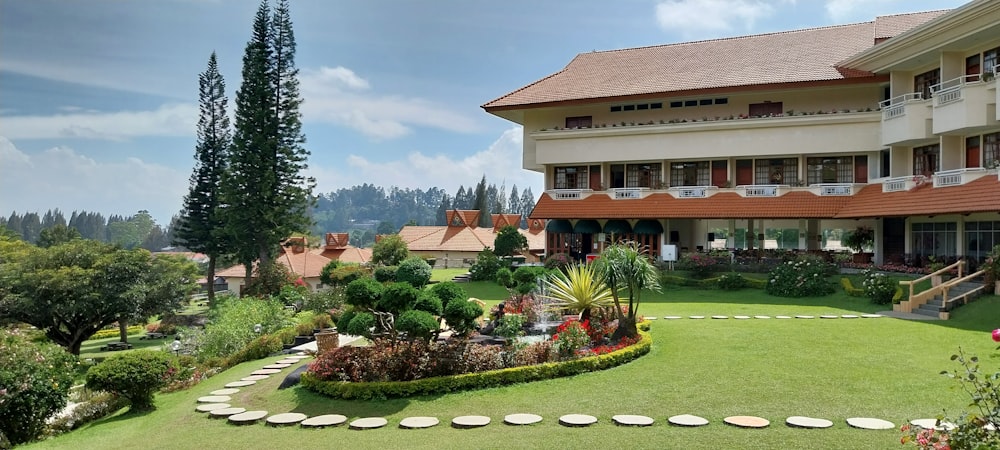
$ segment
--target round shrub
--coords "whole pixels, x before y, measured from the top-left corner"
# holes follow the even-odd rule
[[[73,382],[73,373],[77,364],[77,358],[54,344],[32,342],[19,332],[0,330],[0,418],[0,436],[5,435],[11,444],[20,444],[36,439],[45,428],[46,420],[66,405],[68,392]]]
[[[442,283],[433,284],[428,290],[441,300],[442,307],[446,307],[453,300],[460,300],[464,301],[468,299],[468,296],[465,290],[457,283],[450,281],[440,282]]]
[[[477,321],[483,313],[483,309],[477,303],[466,301],[451,301],[445,307],[443,316],[449,325],[457,334],[462,335],[466,334],[476,328]]]
[[[474,281],[492,281],[496,279],[497,272],[501,267],[501,261],[492,250],[486,248],[479,253],[476,261],[470,268],[471,279]]]
[[[865,270],[862,284],[865,294],[873,303],[882,305],[891,304],[896,291],[899,286],[898,281],[883,273],[877,272],[871,269]]]
[[[152,351],[134,351],[129,353],[113,356],[94,366],[89,369],[86,376],[86,385],[88,389],[108,391],[122,396],[128,399],[133,410],[152,409],[155,392],[167,382],[169,373],[173,370],[170,356],[162,352]]]
[[[368,312],[361,312],[355,314],[344,329],[347,334],[366,337],[370,338],[372,335],[372,329],[376,323],[374,315]]]
[[[365,277],[352,281],[346,286],[344,294],[346,303],[353,306],[361,308],[373,308],[383,294],[384,286],[373,278]]]
[[[415,304],[420,293],[417,289],[408,283],[400,282],[396,282],[387,286],[383,292],[377,304],[379,310],[396,314],[412,309]]]
[[[409,253],[406,242],[397,234],[381,236],[374,245],[372,249],[372,256],[370,262],[375,265],[383,265],[390,266],[397,265],[409,256]]]
[[[413,309],[427,312],[433,315],[441,315],[443,311],[442,301],[435,295],[431,292],[427,291],[422,291],[418,297],[413,307]]]
[[[769,273],[768,283],[765,290],[768,294],[783,297],[807,297],[828,295],[834,292],[834,286],[827,278],[827,265],[810,258],[802,258],[792,261],[788,261],[777,266]]]
[[[429,339],[438,328],[438,322],[430,313],[423,311],[415,310],[412,310],[401,313],[395,323],[397,331],[405,332],[409,335],[410,339],[420,338]]]
[[[412,256],[402,261],[399,265],[395,279],[396,281],[408,283],[417,288],[422,288],[428,284],[431,278],[432,270],[431,266],[423,259],[417,256]]]
[[[373,275],[376,281],[383,283],[387,283],[391,282],[396,281],[397,272],[399,267],[397,266],[379,266],[373,271]]]
[[[497,272],[495,282],[500,285],[506,288],[510,289],[516,286],[516,284],[514,280],[513,273],[509,268],[500,268]]]
[[[738,290],[747,286],[747,280],[739,273],[734,272],[730,273],[724,274],[718,278],[717,283],[719,288],[723,290]]]

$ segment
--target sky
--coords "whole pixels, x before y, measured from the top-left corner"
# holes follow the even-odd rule
[[[438,186],[453,196],[459,186],[473,186],[485,175],[489,183],[542,193],[543,175],[521,169],[521,127],[482,111],[481,105],[563,68],[577,53],[664,44],[869,21],[880,15],[954,8],[966,2],[957,0],[578,0],[571,2],[551,0],[380,0],[362,1],[291,0],[291,14],[297,45],[296,64],[300,71],[303,128],[310,153],[308,174],[317,178],[317,195],[364,183],[414,189]],[[216,51],[232,108],[240,81],[241,60],[259,2],[247,0],[0,0],[0,216],[59,208],[68,217],[73,210],[128,215],[146,209],[162,225],[180,211],[194,162],[199,73],[204,72],[210,54]]]

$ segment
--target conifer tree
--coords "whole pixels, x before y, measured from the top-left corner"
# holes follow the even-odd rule
[[[200,108],[195,155],[196,162],[190,180],[189,194],[184,198],[184,207],[178,222],[176,233],[176,242],[190,250],[203,253],[209,258],[206,276],[209,286],[214,286],[217,259],[229,250],[223,234],[224,226],[221,204],[222,177],[226,170],[232,138],[227,110],[228,100],[225,94],[225,82],[218,70],[216,54],[212,52],[206,71],[199,75],[199,98]],[[208,291],[209,304],[214,303],[214,289],[210,287]]]

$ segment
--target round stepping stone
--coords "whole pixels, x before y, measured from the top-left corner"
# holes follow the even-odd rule
[[[491,419],[486,416],[470,415],[468,416],[459,416],[454,418],[451,423],[454,428],[473,428],[485,426],[490,423]]]
[[[248,425],[256,423],[268,415],[268,411],[258,410],[254,410],[252,411],[247,411],[229,416],[228,419],[229,423],[236,425]]]
[[[841,317],[837,315],[836,315],[820,315],[819,317],[822,319],[837,319]]]
[[[225,418],[229,416],[246,412],[246,408],[232,407],[227,408],[222,408],[213,410],[208,412],[210,418]]]
[[[753,317],[757,319],[768,319],[772,318],[770,316],[762,315],[757,315]]]
[[[598,422],[598,419],[593,416],[581,414],[567,414],[569,415],[564,415],[559,418],[559,424],[570,427],[586,427]]]
[[[862,314],[861,317],[864,318],[879,318],[884,317],[883,315],[879,314]]]
[[[234,388],[228,388],[224,389],[220,389],[210,392],[211,395],[231,395],[239,392],[241,390]]]
[[[295,364],[299,362],[299,360],[297,359],[283,359],[275,362],[275,364]]]
[[[769,426],[769,421],[766,419],[754,416],[731,416],[725,418],[724,421],[727,424],[743,428],[764,428]]]
[[[812,319],[815,317],[811,315],[796,315],[795,318],[800,319]]]
[[[774,317],[777,319],[791,319],[791,317],[790,316],[782,315],[778,315]]]
[[[710,317],[713,319],[728,319],[728,316],[722,315],[714,315]]]
[[[683,317],[679,316],[664,316],[664,319],[669,320],[675,320],[680,319]]]
[[[750,316],[741,315],[737,315],[732,317],[735,319],[743,320],[747,319],[750,319]]]
[[[228,408],[233,407],[227,403],[207,403],[205,404],[201,404],[196,407],[196,411],[201,412],[210,412],[216,410]]]
[[[236,382],[231,382],[224,385],[227,388],[236,388],[250,386],[257,383],[255,382],[257,381],[234,381]]]
[[[366,418],[362,418],[352,421],[349,425],[350,428],[356,430],[364,430],[380,428],[385,426],[388,422],[385,418],[375,417],[370,417]]]
[[[416,416],[418,417],[407,417],[400,421],[399,428],[414,429],[420,429],[433,427],[439,424],[439,419],[432,417]]]
[[[704,319],[705,317],[706,316],[698,315],[693,315],[688,317],[690,317],[690,319]]]
[[[299,351],[301,352],[297,352],[294,356],[308,356],[307,353],[303,352]]]
[[[872,418],[849,418],[845,420],[849,426],[856,428],[872,430],[877,430],[894,429],[895,425],[891,422],[882,419]]]
[[[280,364],[274,363],[276,364],[271,364],[263,366],[263,369],[283,369],[291,366],[291,364]]]
[[[266,379],[267,379],[271,376],[267,375],[252,375],[245,377],[241,378],[241,381],[260,381]]]
[[[802,428],[830,428],[833,424],[830,420],[800,416],[791,416],[786,419],[786,423],[788,426]]]
[[[504,422],[510,425],[520,426],[524,425],[528,425],[540,422],[543,420],[541,416],[534,414],[521,413],[517,414],[509,414],[504,417]]]
[[[212,395],[208,396],[199,397],[197,400],[198,403],[225,403],[231,400],[231,396],[219,395]]]
[[[850,319],[859,318],[859,316],[858,315],[846,314],[841,316],[841,317],[845,319]]]
[[[651,317],[644,317],[644,320],[647,320],[652,321],[657,320],[657,317],[653,316]]]
[[[313,417],[303,420],[299,425],[305,428],[321,428],[329,426],[337,426],[347,422],[347,416],[336,414],[328,414]]]
[[[709,421],[701,417],[688,414],[671,416],[668,420],[670,424],[678,426],[695,427],[707,425]]]
[[[616,425],[623,426],[631,426],[644,427],[653,425],[654,419],[646,416],[638,415],[612,415],[612,420]]]
[[[251,375],[271,375],[280,373],[282,371],[279,369],[260,369],[252,372],[251,371]]]
[[[293,425],[303,421],[308,417],[304,414],[300,413],[282,413],[268,416],[265,422],[269,425],[276,426],[282,426]]]
[[[937,419],[916,419],[910,421],[910,424],[927,430],[934,429],[940,431],[951,430],[957,427],[953,424],[948,422],[942,422],[939,424],[937,423]]]

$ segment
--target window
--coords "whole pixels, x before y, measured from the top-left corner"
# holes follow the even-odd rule
[[[670,164],[670,186],[706,186],[710,185],[710,173],[708,161],[700,161],[698,162],[674,162]]]
[[[792,185],[798,183],[797,166],[798,162],[796,158],[786,158],[782,159],[759,159],[755,160],[755,184],[768,185]]]
[[[980,54],[975,54],[966,58],[966,67],[965,74],[971,76],[975,75],[979,75],[982,71],[980,65]],[[976,76],[975,77],[971,77],[966,81],[977,81],[980,77]]]
[[[662,109],[663,105],[661,102],[657,102],[659,103],[652,103],[648,106],[650,106],[650,109]]]
[[[648,110],[649,106],[648,104],[638,104],[640,105],[636,105],[636,109],[639,110]]]
[[[728,98],[718,98],[714,99],[714,104],[719,105],[728,104]]]
[[[998,55],[1000,55],[1000,47],[998,47],[993,49],[985,51],[983,54],[983,63],[982,67],[984,72],[987,71],[991,71],[998,63]]]
[[[930,87],[939,83],[940,83],[940,69],[936,69],[914,76],[914,88],[913,92],[918,93],[922,93],[924,99],[928,99],[931,98]]]
[[[983,261],[987,257],[994,245],[1000,245],[1000,221],[985,221],[981,222],[965,222],[965,237],[964,241],[967,248],[965,255],[976,261]]]
[[[610,108],[610,112],[621,112],[622,110],[622,106],[618,105],[620,106],[611,106]]]
[[[627,170],[626,187],[659,187],[661,183],[661,163],[646,163],[644,164],[627,164]]]
[[[765,103],[749,104],[749,117],[766,117],[779,116],[783,115],[783,102],[763,102]]]
[[[913,148],[913,175],[919,175],[930,176],[938,170],[939,148],[938,144],[933,145]]]
[[[588,166],[574,166],[572,167],[555,167],[555,174],[554,189],[585,189],[589,187]]]
[[[674,101],[670,102],[670,107],[673,108],[678,108],[683,107],[683,102],[679,101]]]
[[[580,128],[588,128],[592,126],[592,116],[580,116],[578,117],[567,117],[565,120],[565,126],[567,129]]]
[[[698,101],[696,100],[688,100],[684,102],[684,106],[690,107],[692,106],[696,106],[698,105]]]
[[[912,244],[912,252],[916,257],[921,258],[928,256],[946,257],[956,255],[956,251],[957,227],[955,222],[943,222],[939,223],[916,223],[912,224],[911,232]]]
[[[713,100],[711,99],[702,99],[700,100],[699,101],[699,105],[703,106],[707,105],[711,105],[713,104]]]
[[[982,141],[983,166],[989,168],[1000,167],[1000,132],[984,135],[983,134]]]
[[[621,188],[625,187],[625,164],[612,164],[610,167],[610,188]]]
[[[830,183],[852,183],[854,180],[854,158],[851,156],[842,156],[838,157],[813,157],[807,159],[807,184]]]
[[[634,111],[635,109],[635,105],[624,105],[623,107],[623,111]]]

